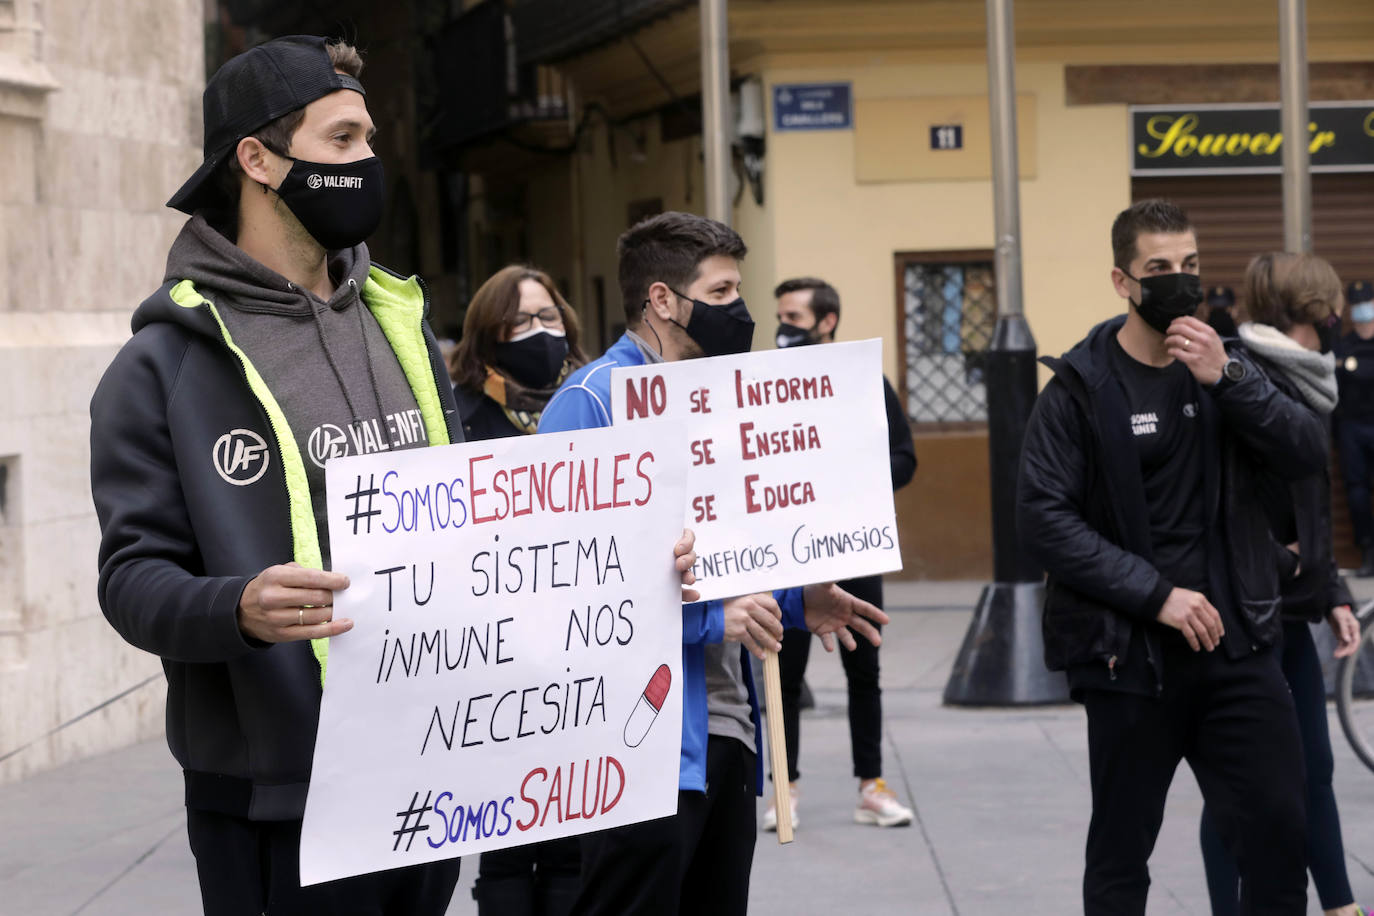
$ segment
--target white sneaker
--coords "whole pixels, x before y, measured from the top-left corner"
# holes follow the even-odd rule
[[[859,803],[855,811],[854,818],[856,823],[887,827],[907,825],[913,820],[914,814],[912,810],[902,805],[893,792],[888,789],[883,778],[877,778],[861,789]]]
[[[776,797],[770,792],[770,800],[764,813],[760,825],[762,831],[769,832],[776,832],[777,826]],[[792,826],[794,830],[799,826],[798,803],[798,789],[796,784],[792,784],[790,791],[790,806]]]

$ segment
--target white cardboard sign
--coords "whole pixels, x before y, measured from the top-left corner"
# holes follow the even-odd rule
[[[651,428],[588,430],[334,459],[325,468],[332,568],[349,575],[350,587],[336,595],[335,614],[355,620],[354,630],[332,640],[299,858],[302,885],[608,828],[676,812],[681,729],[681,593],[672,548],[681,533],[687,448],[679,430],[661,423]]]
[[[900,570],[901,566],[892,490],[879,339],[872,339],[613,369],[611,387],[613,423],[624,425],[660,419],[673,420],[688,431],[687,525],[696,531],[697,587],[706,599]]]

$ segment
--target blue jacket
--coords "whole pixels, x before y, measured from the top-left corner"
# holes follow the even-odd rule
[[[722,601],[716,600],[682,605],[683,674],[684,688],[682,734],[679,789],[705,792],[708,717],[703,645],[724,641],[724,615]],[[616,366],[641,366],[647,362],[635,341],[625,334],[604,355],[570,375],[545,407],[539,422],[539,433],[612,426],[610,407],[611,370]],[[757,785],[762,792],[763,749],[759,708],[748,652],[741,646],[741,667],[749,698],[756,739]],[[773,592],[782,609],[784,626],[805,629],[801,588]]]

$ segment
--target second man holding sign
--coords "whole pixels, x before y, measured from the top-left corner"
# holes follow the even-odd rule
[[[881,732],[882,728],[882,704],[879,677],[879,651],[876,645],[860,642],[855,649],[841,654],[847,684],[849,725],[854,776],[859,780],[855,822],[888,828],[910,824],[915,814],[887,786],[882,776]],[[825,281],[811,276],[786,280],[775,288],[779,326],[776,342],[780,349],[834,342],[842,305],[837,290]],[[793,827],[798,825],[798,799],[801,693],[811,646],[810,634],[796,633],[785,639],[779,658],[787,757],[787,777],[790,781]],[[899,397],[885,377],[883,383],[887,423],[889,464],[894,492],[909,483],[914,475],[917,463],[911,432]],[[844,589],[881,608],[884,600],[881,575],[868,575],[840,582]],[[763,830],[777,831],[777,811],[772,803],[763,815]]]
[[[827,639],[834,633],[852,649],[848,625],[876,644],[880,637],[869,621],[888,622],[881,610],[829,584],[683,606],[683,668],[685,684],[678,815],[583,837],[582,891],[573,911],[578,914],[745,914],[756,827],[755,799],[762,781],[758,707],[745,649],[759,656],[779,648],[784,625],[809,629]],[[638,223],[618,240],[619,278],[629,330],[600,358],[572,375],[546,407],[540,422],[540,432],[611,426],[611,368],[748,352],[754,325],[740,293],[740,263],[747,249],[739,235],[719,221],[671,211]]]

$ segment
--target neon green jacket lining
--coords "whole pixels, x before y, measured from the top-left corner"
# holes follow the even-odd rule
[[[422,416],[431,446],[450,444],[447,427],[422,328],[424,297],[416,278],[402,279],[373,266],[363,287],[362,300],[374,316],[390,344],[409,383]],[[225,343],[241,365],[251,391],[259,401],[274,432],[285,476],[289,504],[294,560],[302,566],[319,569],[323,566],[318,534],[305,468],[297,443],[278,402],[247,355],[235,344],[214,303],[199,293],[190,280],[183,280],[170,290],[172,301],[184,308],[206,308],[218,326]],[[313,639],[312,649],[319,666],[322,686],[327,672],[328,639]]]

